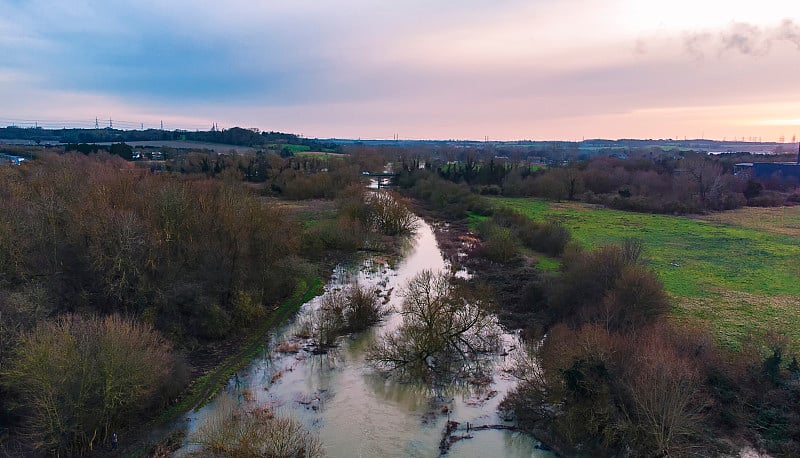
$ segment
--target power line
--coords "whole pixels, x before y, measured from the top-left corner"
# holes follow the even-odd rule
[[[36,128],[51,129],[101,129],[98,116],[94,120],[84,119],[40,119],[18,118],[4,118],[0,117],[0,127]],[[129,130],[164,129],[164,120],[150,122],[139,120],[119,120],[109,117],[107,127],[120,130]],[[172,130],[207,130],[207,124],[191,124],[187,123],[173,126]]]

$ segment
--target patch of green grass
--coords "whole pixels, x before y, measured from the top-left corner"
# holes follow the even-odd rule
[[[488,219],[490,217],[486,216],[477,214],[471,211],[467,211],[468,219],[468,228],[473,231],[476,231],[480,223]]]
[[[310,147],[305,145],[287,144],[270,144],[266,146],[271,149],[276,149],[280,150],[285,148],[289,150],[294,153],[310,151]]]
[[[339,153],[331,152],[308,151],[304,152],[296,153],[295,156],[300,157],[320,159],[327,160],[335,159],[343,157],[343,154]]]
[[[538,262],[535,267],[536,269],[544,271],[553,272],[558,271],[561,264],[559,260],[554,258],[549,257],[545,255],[541,255],[537,256]]]
[[[644,256],[663,282],[675,305],[672,314],[675,318],[708,322],[721,342],[730,348],[737,349],[745,339],[752,337],[759,339],[769,332],[785,333],[795,348],[800,349],[800,322],[797,318],[800,302],[800,239],[778,232],[771,227],[757,227],[752,224],[740,224],[736,213],[725,218],[717,217],[712,221],[693,218],[625,212],[577,203],[562,203],[526,198],[492,198],[493,205],[509,207],[535,220],[557,219],[572,232],[573,238],[587,248],[619,242],[626,238],[639,238],[645,246]]]
[[[674,216],[634,213],[601,208],[575,203],[555,203],[536,199],[494,198],[491,202],[512,208],[536,220],[558,219],[571,231],[574,239],[587,247],[619,242],[627,238],[640,238],[645,246],[645,255],[653,269],[658,273],[668,292],[678,296],[693,297],[704,296],[716,291],[739,291],[758,295],[800,294],[800,281],[796,280],[800,272],[800,242],[793,237],[730,225]]]

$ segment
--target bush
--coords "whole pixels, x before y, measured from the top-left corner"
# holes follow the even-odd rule
[[[555,221],[536,222],[510,209],[501,208],[494,211],[491,221],[499,225],[511,229],[514,234],[526,247],[551,256],[558,256],[563,252],[567,244],[571,239],[571,235],[568,229],[559,222]]]
[[[317,347],[321,349],[335,345],[337,337],[350,332],[359,332],[367,329],[379,320],[383,312],[374,290],[369,290],[356,284],[352,284],[342,290],[329,292],[323,296],[320,307],[307,317],[301,333],[313,339]]]
[[[700,435],[706,420],[710,399],[704,388],[703,360],[687,343],[686,336],[669,326],[659,325],[643,328],[636,334],[625,335],[610,333],[602,327],[590,325],[574,330],[561,326],[555,327],[536,353],[539,361],[523,358],[515,371],[520,383],[503,402],[503,407],[514,411],[526,427],[550,425],[559,445],[579,450],[594,456],[684,456],[691,451],[703,454],[704,439]]]
[[[517,259],[519,255],[519,245],[512,231],[506,227],[502,227],[488,221],[481,224],[479,231],[482,235],[484,240],[479,252],[485,257],[493,261],[501,263],[509,263]]]
[[[232,321],[230,315],[218,303],[209,303],[200,309],[198,316],[200,322],[198,332],[199,336],[213,340],[222,339],[228,336],[232,329],[231,325]]]
[[[555,221],[546,221],[538,224],[530,233],[528,241],[523,237],[523,242],[527,246],[539,252],[552,256],[557,256],[561,254],[571,239],[571,234],[567,228],[559,222]]]
[[[649,269],[639,265],[634,265],[623,269],[612,288],[606,295],[602,303],[606,316],[606,327],[611,330],[620,331],[632,331],[642,324],[654,322],[661,315],[669,311],[670,305],[662,284]]]
[[[340,217],[334,221],[325,221],[304,232],[302,241],[304,250],[308,256],[319,256],[327,250],[355,251],[363,247],[368,237],[368,232],[362,222],[345,215]]]
[[[26,420],[26,432],[34,448],[59,453],[75,453],[107,440],[116,429],[136,422],[137,416],[150,408],[175,374],[177,362],[170,345],[150,327],[118,316],[88,319],[70,315],[53,322],[41,323],[31,332],[23,336],[15,353],[3,375],[3,384],[19,395]]]
[[[266,309],[263,304],[259,303],[251,294],[241,290],[236,293],[233,303],[232,323],[238,329],[247,329],[256,326],[266,318]]]
[[[561,277],[554,282],[549,293],[548,312],[553,322],[562,320],[576,327],[585,323],[601,324],[607,329],[613,331],[627,331],[652,322],[669,309],[669,303],[662,284],[657,278],[654,272],[643,265],[641,259],[643,247],[640,241],[628,239],[621,246],[609,245],[590,251],[569,252],[565,254]]]
[[[786,199],[784,195],[775,191],[761,191],[758,195],[747,199],[747,205],[757,207],[773,207],[783,205]]]
[[[190,442],[202,446],[202,451],[198,456],[257,457],[293,457],[312,458],[324,456],[324,450],[318,437],[304,428],[301,422],[290,416],[276,414],[266,409],[256,409],[248,410],[241,406],[228,396],[223,396],[218,401],[216,410],[205,420],[190,438]]]
[[[374,324],[378,322],[382,314],[382,308],[378,301],[374,290],[369,290],[357,284],[350,286],[347,292],[346,303],[343,312],[344,321],[348,332],[359,332],[367,329]]]
[[[484,198],[472,193],[468,186],[454,183],[443,179],[425,170],[419,170],[408,174],[401,175],[400,180],[401,186],[410,187],[410,191],[413,196],[426,202],[435,209],[441,211],[450,218],[460,219],[468,216],[467,212],[472,212],[482,215],[489,215],[493,212],[490,203]]]
[[[415,229],[417,218],[409,209],[407,205],[402,201],[399,195],[386,191],[377,191],[369,196],[367,201],[371,212],[371,218],[373,226],[378,232],[389,236],[393,236],[411,233]]]

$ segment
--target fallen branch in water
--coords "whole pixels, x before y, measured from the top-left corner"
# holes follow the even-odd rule
[[[446,425],[444,433],[439,446],[440,452],[440,456],[446,455],[454,443],[460,440],[469,439],[475,437],[469,433],[472,431],[491,430],[506,430],[518,432],[527,432],[517,426],[496,424],[492,425],[484,425],[474,426],[467,422],[462,427],[460,422],[452,421],[448,421]],[[466,431],[466,434],[460,435],[454,434],[458,431]]]

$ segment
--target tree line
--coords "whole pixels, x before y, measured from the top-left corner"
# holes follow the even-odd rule
[[[627,157],[596,156],[588,159],[547,165],[528,161],[467,154],[459,161],[446,161],[440,156],[404,158],[404,173],[412,173],[420,160],[439,177],[457,184],[465,184],[474,192],[483,195],[500,195],[512,197],[532,196],[556,200],[572,200],[604,205],[616,209],[641,212],[681,214],[733,209],[747,205],[756,206],[772,206],[800,200],[795,179],[778,175],[760,178],[734,176],[734,162],[754,159],[746,155],[726,155],[714,156],[688,152],[675,155],[662,153]]]
[[[307,146],[314,150],[338,151],[339,147],[336,143],[321,141],[315,139],[303,138],[295,134],[270,131],[260,132],[256,129],[249,129],[238,127],[234,127],[227,129],[213,129],[206,131],[171,130],[155,129],[127,130],[109,128],[87,129],[74,128],[54,129],[10,127],[0,128],[0,138],[5,139],[45,141],[45,142],[78,143],[116,142],[120,143],[142,141],[194,141],[252,147],[264,147],[270,143],[300,145]]]

